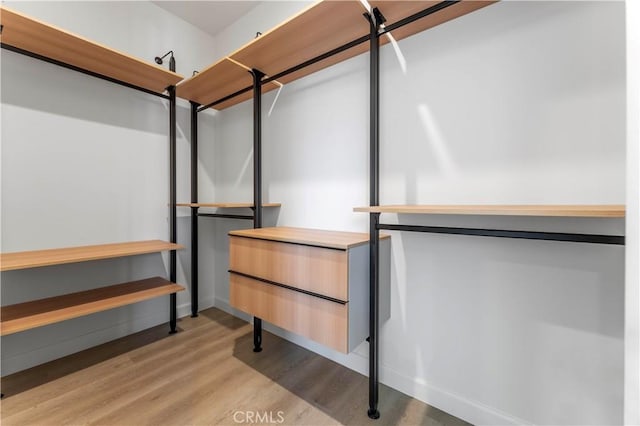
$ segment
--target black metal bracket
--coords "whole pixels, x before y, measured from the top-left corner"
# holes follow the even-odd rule
[[[374,16],[376,25],[379,27],[387,21],[383,14],[381,12],[376,6],[372,11],[373,15]]]

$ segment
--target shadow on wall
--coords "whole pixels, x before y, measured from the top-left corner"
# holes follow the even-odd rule
[[[2,103],[64,116],[157,134],[168,134],[168,101],[154,96],[48,63],[13,52],[2,50],[2,72]]]

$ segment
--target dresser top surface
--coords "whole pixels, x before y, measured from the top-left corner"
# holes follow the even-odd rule
[[[284,227],[269,227],[265,228],[238,230],[229,232],[229,236],[234,236],[298,244],[346,250],[359,245],[367,244],[369,240],[369,233],[363,233],[302,228]],[[388,238],[388,235],[381,235],[380,238]]]

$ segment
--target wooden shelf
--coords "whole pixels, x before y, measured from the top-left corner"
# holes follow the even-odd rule
[[[362,207],[353,208],[355,212],[393,213],[414,214],[436,214],[459,215],[494,215],[517,216],[542,216],[565,217],[598,217],[619,218],[625,216],[625,205],[619,205],[386,205],[384,206]]]
[[[159,93],[163,92],[168,86],[175,85],[184,78],[175,73],[125,54],[53,26],[34,19],[0,5],[0,18],[3,27],[1,37],[2,43],[80,68],[112,78]]]
[[[391,32],[396,41],[429,29],[497,2],[498,0],[467,1],[463,0],[444,9],[399,28]],[[437,5],[441,1],[412,1],[380,0],[371,0],[369,2],[372,7],[376,7],[380,10],[387,20],[386,25],[390,25],[433,6]],[[381,44],[385,44],[389,41],[387,37],[380,38]]]
[[[170,250],[184,249],[183,245],[157,240],[142,241],[85,246],[65,248],[30,251],[7,253],[0,254],[0,271],[5,271],[30,268],[88,261],[129,256],[152,253]]]
[[[251,238],[271,241],[275,241],[329,248],[345,250],[360,245],[368,243],[369,239],[369,233],[362,233],[338,231],[331,231],[315,229],[308,229],[288,227],[270,227],[254,229],[238,230],[229,232],[229,236],[235,236]],[[388,235],[381,235],[380,238],[388,238]]]
[[[176,87],[176,96],[205,105],[221,99],[226,96],[253,85],[253,77],[246,68],[235,62],[227,58],[223,58],[191,78],[184,81]],[[249,91],[230,100],[213,107],[220,110],[252,98],[253,93],[250,89]],[[263,93],[273,90],[279,87],[276,83],[271,83],[263,86]]]
[[[369,23],[363,16],[366,8],[358,1],[335,1],[327,0],[316,3],[240,48],[195,76],[177,86],[177,96],[205,105],[252,85],[252,79],[247,70],[253,68],[260,70],[268,76],[272,76],[369,34]],[[463,1],[452,6],[393,31],[393,36],[398,40],[471,12],[496,1]],[[372,6],[380,9],[387,19],[387,24],[391,24],[440,2],[437,1],[371,1]],[[368,41],[278,79],[280,83],[285,84],[368,51]],[[213,107],[220,110],[252,98],[250,91]],[[263,88],[264,93],[279,87],[272,83]],[[388,42],[387,36],[380,39],[383,45]]]
[[[1,314],[0,335],[6,335],[50,324],[135,303],[160,296],[183,291],[184,287],[159,277],[147,279],[48,298],[2,307]]]
[[[232,203],[177,203],[176,206],[179,207],[196,207],[219,208],[251,208],[255,207],[253,203],[231,202]],[[262,206],[265,207],[280,207],[282,203],[263,203]]]

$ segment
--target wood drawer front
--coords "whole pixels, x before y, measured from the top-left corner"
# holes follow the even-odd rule
[[[347,251],[250,238],[230,236],[230,270],[250,275],[316,293],[344,301],[348,301],[348,256]]]
[[[230,273],[230,304],[235,308],[265,320],[275,325],[303,336],[344,353],[348,353],[348,304],[341,304],[280,287],[239,275]]]

